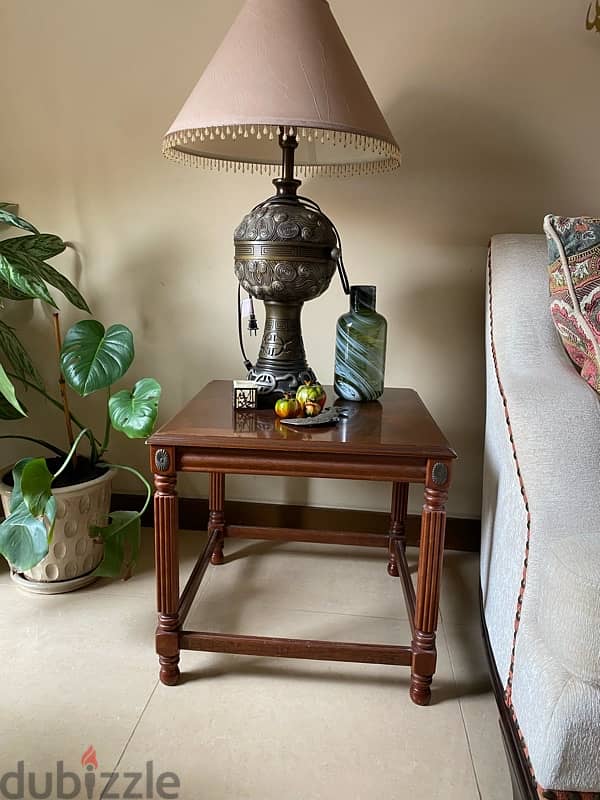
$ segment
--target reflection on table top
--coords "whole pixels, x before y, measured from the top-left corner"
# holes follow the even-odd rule
[[[232,407],[232,385],[230,381],[213,381],[205,386],[183,409],[149,438],[148,444],[211,448],[220,447],[236,449],[287,450],[382,454],[393,455],[421,455],[448,459],[457,457],[416,392],[410,389],[386,389],[379,401],[368,403],[354,403],[336,398],[332,387],[326,387],[328,403],[344,409],[348,418],[331,425],[308,428],[295,428],[281,424],[272,410],[234,411]]]

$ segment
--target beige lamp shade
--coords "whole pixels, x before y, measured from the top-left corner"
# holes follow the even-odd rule
[[[392,170],[401,164],[399,148],[325,0],[247,0],[230,30],[164,138],[163,152],[166,157],[188,164],[235,171],[250,170],[270,174],[280,170],[279,132],[296,135],[299,143],[295,156],[297,172],[303,175],[318,173],[330,175],[359,174]]]

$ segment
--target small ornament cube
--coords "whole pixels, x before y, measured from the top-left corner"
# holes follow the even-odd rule
[[[233,383],[233,407],[235,411],[242,410],[254,410],[257,408],[258,394],[258,387],[257,382],[245,380],[235,380]]]

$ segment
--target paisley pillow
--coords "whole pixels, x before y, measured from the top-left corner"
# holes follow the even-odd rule
[[[567,353],[579,370],[582,376],[596,391],[600,392],[600,219],[587,217],[568,218],[548,215],[544,221],[544,230],[548,239],[550,291],[551,299],[550,309],[553,320]]]

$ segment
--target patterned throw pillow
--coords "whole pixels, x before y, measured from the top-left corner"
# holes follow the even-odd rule
[[[584,217],[571,218],[547,216],[544,221],[544,229],[548,238],[551,315],[568,354],[580,371],[582,376],[596,391],[600,392],[600,219]]]

